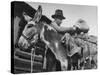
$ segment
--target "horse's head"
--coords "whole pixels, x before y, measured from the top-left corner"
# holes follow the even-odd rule
[[[18,45],[26,49],[30,46],[31,43],[35,41],[38,37],[37,36],[40,31],[42,27],[42,23],[40,27],[37,27],[40,25],[37,25],[39,22],[42,16],[42,8],[43,7],[39,6],[36,13],[35,12],[34,18],[33,18],[29,16],[24,12],[23,13],[24,18],[27,22],[27,23],[24,29],[20,38],[19,39]],[[32,40],[33,40],[33,41],[32,42]]]

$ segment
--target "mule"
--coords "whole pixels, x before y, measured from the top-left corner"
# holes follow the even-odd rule
[[[58,34],[56,30],[52,27],[44,22],[40,22],[39,20],[41,19],[42,13],[42,8],[43,7],[39,6],[37,12],[35,14],[34,18],[29,17],[29,16],[24,13],[23,15],[27,21],[27,23],[24,30],[23,31],[18,43],[19,43],[19,46],[24,47],[22,48],[27,49],[34,41],[34,40],[38,39],[34,37],[38,35],[39,35],[41,40],[45,43],[48,48],[50,48],[50,49],[55,56],[56,59],[60,62],[61,66],[61,70],[63,70],[63,71],[68,69],[68,62],[67,55],[67,51],[63,46],[61,42],[61,39],[62,35]]]

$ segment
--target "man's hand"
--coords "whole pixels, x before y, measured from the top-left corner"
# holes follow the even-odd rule
[[[80,28],[75,25],[73,25],[73,30],[77,31],[76,30]]]

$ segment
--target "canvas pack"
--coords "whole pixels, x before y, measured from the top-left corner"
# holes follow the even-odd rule
[[[97,6],[78,5],[50,3],[29,2],[20,1],[15,1],[11,2],[11,73],[17,74],[24,73],[30,73],[49,72],[65,71],[84,70],[97,69],[98,65],[97,64],[97,56],[98,52],[97,47],[97,21]]]

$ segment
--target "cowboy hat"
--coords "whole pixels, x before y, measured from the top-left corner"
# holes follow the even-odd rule
[[[52,19],[53,18],[65,19],[65,17],[63,15],[63,11],[59,9],[56,10],[54,15],[52,15]]]

